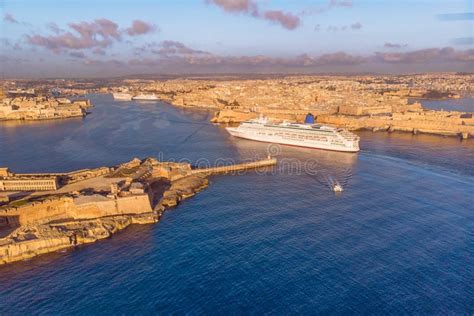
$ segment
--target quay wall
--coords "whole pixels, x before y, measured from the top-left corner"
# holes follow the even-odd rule
[[[405,119],[397,116],[395,117],[356,117],[336,115],[321,115],[316,119],[320,123],[331,124],[344,127],[351,130],[366,129],[379,130],[416,132],[444,135],[463,135],[463,139],[469,136],[474,136],[474,125],[471,121],[471,119],[464,120],[464,123],[459,123],[457,119],[448,119],[440,121],[433,120],[428,117],[414,115]]]

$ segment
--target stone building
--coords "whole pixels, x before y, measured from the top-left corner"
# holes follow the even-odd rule
[[[40,191],[57,190],[58,186],[57,181],[57,177],[53,177],[49,178],[35,178],[13,179],[0,179],[0,191]]]
[[[38,191],[57,190],[58,186],[58,176],[49,175],[51,176],[43,175],[17,175],[11,172],[10,172],[8,168],[2,167],[0,170],[0,191]]]

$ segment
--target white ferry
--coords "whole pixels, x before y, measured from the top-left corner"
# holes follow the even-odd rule
[[[309,119],[305,120],[310,123],[301,124],[284,122],[277,124],[271,123],[265,118],[261,118],[247,121],[236,127],[226,127],[227,131],[233,136],[257,141],[312,148],[348,152],[359,152],[359,143],[360,137],[344,129],[318,124],[314,124],[314,119]]]
[[[157,96],[154,94],[139,94],[135,96],[134,95],[133,100],[145,100],[149,101],[154,100],[159,100]]]
[[[132,96],[128,93],[121,93],[117,92],[113,93],[114,100],[121,100],[128,101],[132,100]]]

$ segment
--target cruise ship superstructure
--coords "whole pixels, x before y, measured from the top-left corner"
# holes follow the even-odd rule
[[[286,122],[280,123],[271,123],[265,117],[244,122],[239,127],[226,127],[227,131],[233,136],[257,141],[312,148],[348,152],[359,152],[359,136],[356,135],[344,129],[334,127],[326,125],[310,123],[304,124],[290,123]]]

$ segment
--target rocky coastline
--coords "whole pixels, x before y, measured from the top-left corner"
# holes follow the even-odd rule
[[[54,192],[40,191],[22,198],[15,198],[19,192],[0,192],[5,199],[0,209],[0,265],[32,258],[40,255],[91,243],[107,238],[133,224],[150,224],[158,222],[166,210],[176,206],[183,200],[191,197],[209,185],[208,177],[215,173],[238,170],[274,165],[276,159],[268,159],[251,163],[216,168],[194,169],[187,163],[160,162],[153,158],[148,158],[143,160],[138,159],[110,168],[106,175],[102,172],[65,185]],[[93,170],[105,170],[103,167]],[[107,184],[111,189],[105,189]]]

